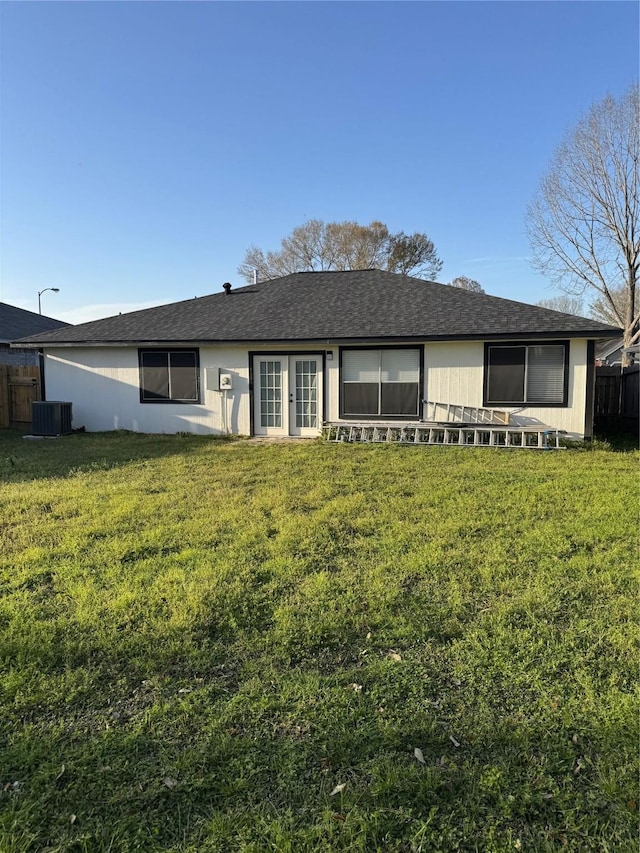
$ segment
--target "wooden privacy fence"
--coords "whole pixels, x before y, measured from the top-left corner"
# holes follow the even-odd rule
[[[41,399],[40,370],[38,366],[17,366],[0,364],[0,428],[19,428],[26,429],[30,428],[32,415],[32,403]]]
[[[626,368],[614,367],[600,367],[596,369],[595,408],[594,412],[596,425],[600,428],[617,428],[624,427],[634,429],[638,429],[640,401],[639,397],[640,381],[640,365],[636,364]]]

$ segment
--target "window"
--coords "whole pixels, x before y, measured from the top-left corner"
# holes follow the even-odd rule
[[[505,344],[485,344],[485,405],[506,404],[526,404],[548,406],[566,406],[568,397],[568,360],[569,346],[566,340],[547,343]]]
[[[341,349],[341,417],[418,417],[420,400],[420,350],[413,348],[396,349]]]
[[[168,350],[154,350],[139,350],[140,384],[140,401],[144,403],[193,402],[200,403],[199,370],[199,350],[176,349]]]

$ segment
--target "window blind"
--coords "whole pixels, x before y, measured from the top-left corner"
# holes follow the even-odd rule
[[[378,383],[380,374],[380,350],[344,350],[342,358],[342,373],[344,382]]]
[[[419,381],[419,372],[420,368],[419,359],[419,351],[410,349],[404,350],[381,350],[381,382],[398,382],[415,383]]]
[[[567,405],[567,382],[568,378],[567,359],[569,348],[568,342],[542,343],[536,342],[510,345],[488,345],[485,350],[485,375],[486,379],[484,399],[485,405]]]
[[[564,395],[564,381],[565,347],[561,345],[550,345],[546,346],[528,346],[527,351],[527,402],[552,403],[562,403]]]
[[[347,417],[367,416],[372,417],[415,417],[419,416],[420,398],[420,350],[412,348],[343,350],[341,369],[342,392],[341,397],[341,415]]]

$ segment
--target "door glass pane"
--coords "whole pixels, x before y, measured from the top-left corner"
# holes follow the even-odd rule
[[[296,360],[295,365],[295,416],[297,428],[317,428],[317,362],[313,358],[303,360]]]
[[[280,428],[282,424],[282,400],[281,377],[281,361],[260,361],[260,427],[273,427]]]

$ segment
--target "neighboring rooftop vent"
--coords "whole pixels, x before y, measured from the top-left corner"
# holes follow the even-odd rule
[[[225,282],[222,286],[226,294],[228,294],[231,292],[231,288],[232,286],[229,282]]]

